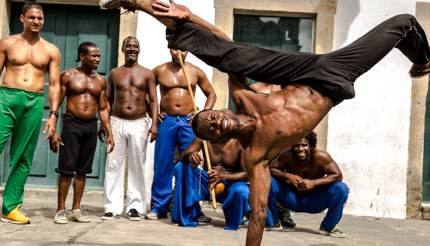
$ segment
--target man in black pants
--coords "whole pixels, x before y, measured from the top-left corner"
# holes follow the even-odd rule
[[[78,59],[81,63],[80,67],[70,69],[63,72],[60,76],[61,89],[60,100],[60,105],[66,95],[67,98],[66,109],[63,119],[61,138],[56,133],[50,143],[50,147],[52,151],[57,152],[60,144],[59,157],[59,164],[56,170],[59,174],[58,195],[58,204],[57,211],[54,218],[54,223],[61,224],[65,224],[70,220],[78,222],[90,222],[90,218],[80,210],[81,201],[86,181],[86,175],[92,172],[92,164],[97,144],[97,121],[96,114],[98,113],[104,130],[107,134],[106,144],[108,145],[108,152],[112,151],[114,143],[109,121],[109,112],[108,103],[106,97],[106,82],[104,78],[96,72],[100,59],[100,52],[98,47],[94,43],[88,42],[83,42],[78,49]],[[73,178],[73,188],[74,192],[72,210],[69,212],[65,210],[65,203],[68,191]]]
[[[250,184],[251,215],[246,241],[246,245],[257,245],[261,243],[266,216],[267,200],[270,187],[270,173],[267,164],[287,147],[291,146],[310,133],[324,117],[333,106],[355,95],[353,84],[356,78],[368,70],[387,54],[392,48],[397,47],[414,63],[410,72],[414,77],[430,73],[430,52],[424,32],[412,15],[399,15],[384,22],[352,44],[334,52],[321,55],[274,51],[231,42],[228,37],[217,28],[189,11],[185,6],[145,0],[103,0],[99,3],[106,8],[114,8],[123,7],[129,10],[142,10],[154,16],[168,28],[169,47],[189,51],[207,63],[230,75],[229,85],[232,95],[239,102],[237,115],[226,111],[205,110],[195,116],[192,123],[197,137],[215,142],[227,138],[238,138],[244,149],[240,160],[246,167]],[[258,81],[283,85],[283,89],[268,96],[256,94],[248,90],[243,75]]]

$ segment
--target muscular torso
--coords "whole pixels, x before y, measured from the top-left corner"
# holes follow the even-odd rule
[[[7,46],[5,51],[6,57],[5,62],[6,72],[3,79],[3,86],[35,92],[42,92],[44,89],[44,76],[48,68],[56,49],[52,44],[41,38],[36,43],[30,43],[23,38],[21,34],[17,34],[9,37],[2,41],[1,44]]]
[[[217,166],[221,166],[230,172],[235,172],[242,171],[242,166],[240,165],[240,161],[241,147],[239,141],[235,139],[230,139],[224,142],[214,143],[208,143],[209,154],[211,159],[211,163],[213,167]]]
[[[154,74],[158,83],[160,87],[161,96],[160,105],[160,112],[166,113],[170,115],[186,115],[194,112],[193,103],[187,87],[187,82],[184,77],[183,72],[180,68],[174,66],[172,62],[170,62],[161,65],[154,70]],[[187,78],[191,85],[194,95],[197,82],[198,82],[198,78],[195,72],[195,66],[189,63],[185,63],[185,67]]]
[[[242,113],[250,116],[256,119],[255,129],[250,140],[241,144],[244,148],[243,161],[254,163],[261,161],[270,161],[286,148],[293,145],[312,131],[330,110],[333,105],[331,100],[305,85],[291,85],[281,90],[268,95],[256,94],[247,90],[239,96],[239,105],[242,109]]]
[[[146,115],[147,111],[145,104],[145,99],[147,95],[148,87],[148,81],[152,75],[152,71],[138,65],[129,68],[123,66],[112,70],[110,78],[112,82],[111,86],[113,86],[113,94],[112,115],[116,116],[120,118],[132,120],[140,118]]]
[[[89,76],[76,69],[71,69],[62,74],[62,79],[67,81],[61,85],[65,84],[67,101],[66,108],[66,114],[70,114],[83,119],[89,119],[94,118],[98,110],[98,103],[99,97],[101,93],[105,88],[105,84],[104,80],[100,75],[96,74]]]

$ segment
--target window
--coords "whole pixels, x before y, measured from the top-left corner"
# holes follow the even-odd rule
[[[314,19],[307,17],[294,17],[272,16],[241,14],[234,14],[234,20],[233,39],[235,41],[261,47],[276,50],[285,50],[299,52],[313,52],[314,24]],[[231,99],[229,101],[229,108],[235,112],[235,106]],[[248,79],[248,83],[254,83],[255,81]]]

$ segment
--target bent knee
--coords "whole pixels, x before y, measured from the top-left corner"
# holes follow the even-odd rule
[[[343,199],[341,200],[346,200],[348,197],[349,191],[349,187],[343,182],[336,182],[335,184],[334,182],[332,189],[333,187],[334,194],[332,195],[335,195],[341,198]]]
[[[410,14],[400,14],[391,18],[392,21],[397,25],[401,25],[410,24],[411,22],[415,22],[416,20],[414,16]]]
[[[234,192],[234,196],[239,197],[237,198],[248,200],[249,198],[249,188],[246,186],[241,186],[237,188]]]

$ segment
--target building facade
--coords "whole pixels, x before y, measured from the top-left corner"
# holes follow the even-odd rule
[[[335,107],[318,127],[319,147],[327,149],[343,170],[345,182],[349,185],[351,192],[344,212],[357,215],[376,216],[396,218],[428,218],[426,201],[430,203],[430,114],[426,110],[430,104],[427,94],[428,88],[428,78],[413,80],[407,74],[411,64],[396,48],[377,65],[357,80],[355,85],[356,97]],[[384,20],[397,14],[408,13],[416,16],[430,36],[430,0],[386,0],[382,1],[362,0],[259,0],[177,0],[178,3],[185,4],[194,12],[220,28],[235,40],[271,48],[320,53],[329,52],[347,45]],[[143,13],[122,15],[118,14],[116,46],[116,64],[122,64],[119,42],[128,35],[136,35],[140,41],[142,49],[140,57],[140,63],[149,68],[170,60],[170,56],[165,39],[165,28],[155,20]],[[216,108],[228,107],[228,93],[226,76],[191,55],[186,59],[202,68],[211,80],[218,96]],[[2,28],[2,36],[8,35],[11,28],[11,10],[16,2],[7,0],[0,2],[0,24]],[[97,6],[97,0],[61,0],[55,1],[45,0],[40,2],[50,5],[56,4]],[[198,92],[196,98],[198,107],[202,108],[204,103],[203,93]]]

